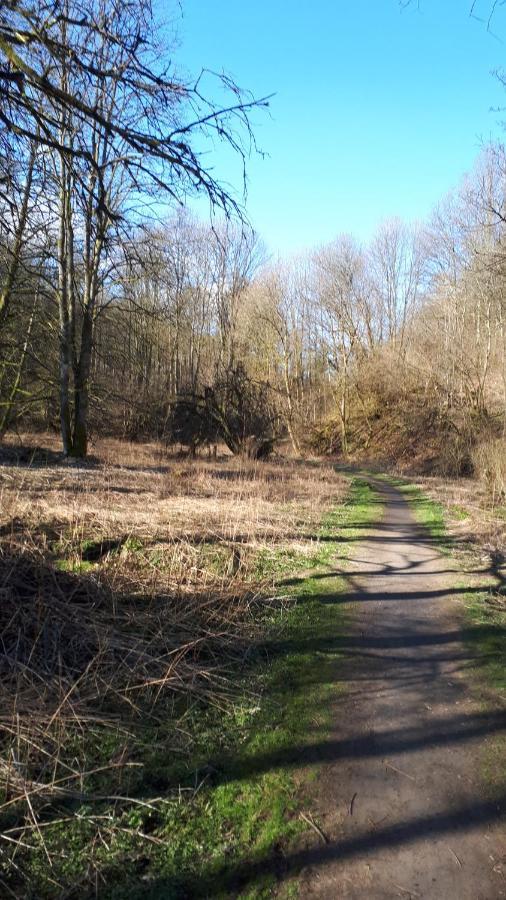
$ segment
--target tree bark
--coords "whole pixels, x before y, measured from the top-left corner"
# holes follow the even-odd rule
[[[83,458],[87,455],[88,445],[89,383],[90,379],[93,343],[93,317],[89,309],[85,309],[81,334],[81,346],[78,366],[75,379],[74,402],[74,418],[73,441],[71,455],[78,458]]]
[[[66,164],[62,153],[60,160],[60,216],[57,252],[58,256],[58,295],[59,317],[59,362],[60,422],[63,449],[66,456],[72,452],[72,440],[70,398],[70,384],[72,365],[72,344],[73,324],[71,320],[71,307],[69,303],[69,266],[67,217],[68,217]]]
[[[27,222],[29,206],[36,152],[35,147],[35,143],[33,143],[31,148],[28,162],[27,171],[22,203],[19,216],[18,225],[15,235],[11,261],[7,271],[4,284],[0,293],[0,330],[3,326],[8,314],[9,307],[16,278],[19,268],[24,234]]]
[[[4,408],[0,424],[0,440],[2,440],[12,420],[12,415],[16,398],[19,388],[29,345],[38,299],[38,287],[35,293],[33,306],[20,358],[18,365],[15,379],[10,392],[8,400],[3,404]]]

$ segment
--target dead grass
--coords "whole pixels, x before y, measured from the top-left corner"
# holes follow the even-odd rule
[[[473,450],[473,460],[474,472],[486,486],[492,498],[493,505],[506,502],[506,439],[503,435],[480,442]]]
[[[43,826],[53,805],[66,800],[89,800],[100,791],[102,774],[108,773],[107,789],[125,803],[138,764],[134,736],[139,723],[161,722],[175,754],[185,754],[193,741],[186,714],[194,705],[226,708],[235,702],[233,674],[258,636],[267,610],[277,603],[267,582],[256,577],[255,561],[268,547],[311,553],[323,514],[344,496],[346,482],[331,466],[282,460],[265,463],[246,462],[225,456],[216,461],[171,459],[159,445],[124,444],[109,439],[97,444],[93,458],[81,466],[63,460],[51,435],[21,436],[24,447],[40,447],[36,454],[19,447],[19,437],[10,439],[0,459],[0,621],[2,636],[0,742],[0,816],[3,820],[2,848],[12,872],[17,868],[17,855],[34,837],[44,845]]]
[[[455,479],[436,477],[418,477],[415,481],[430,498],[440,503],[444,507],[448,530],[457,547],[474,552],[484,553],[492,558],[506,557],[506,506],[494,503],[487,486],[476,479],[467,478]]]
[[[21,522],[42,534],[41,524],[49,532],[51,528],[78,536],[87,532],[117,535],[132,532],[142,539],[183,539],[205,534],[228,540],[277,540],[305,530],[319,521],[323,509],[342,492],[343,483],[331,467],[279,460],[267,463],[250,462],[224,456],[217,462],[202,459],[184,460],[168,457],[158,445],[124,444],[108,439],[95,448],[95,461],[82,465],[63,462],[50,465],[2,466],[0,495],[2,514],[1,525],[4,532],[9,523]],[[37,436],[37,444],[43,447],[43,437]]]

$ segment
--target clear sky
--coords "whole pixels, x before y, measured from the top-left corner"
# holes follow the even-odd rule
[[[298,4],[292,0],[183,0],[178,29],[181,45],[175,55],[178,63],[195,72],[202,67],[226,71],[257,96],[274,93],[270,115],[254,114],[256,137],[268,158],[253,157],[248,164],[249,188],[247,208],[250,219],[273,253],[288,254],[329,240],[345,230],[366,241],[380,220],[393,214],[409,219],[426,218],[434,204],[469,170],[483,142],[502,135],[501,113],[492,111],[506,104],[506,94],[491,72],[506,63],[506,6],[499,7],[489,32],[485,24],[468,16],[472,0],[421,0],[402,12],[397,0],[315,0]],[[216,174],[239,184],[238,172],[225,154],[216,158]],[[485,17],[493,0],[477,0],[475,12]]]

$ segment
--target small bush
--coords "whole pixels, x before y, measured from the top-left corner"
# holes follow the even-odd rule
[[[506,437],[491,438],[478,444],[473,450],[473,465],[476,476],[485,484],[492,495],[494,502],[506,498]]]
[[[257,460],[266,458],[271,454],[280,431],[279,417],[271,401],[268,386],[254,381],[248,376],[243,366],[239,365],[227,371],[224,378],[205,388],[203,396],[192,392],[177,399],[173,406],[168,422],[168,440],[186,445],[194,456],[198,447],[222,440],[233,454]]]

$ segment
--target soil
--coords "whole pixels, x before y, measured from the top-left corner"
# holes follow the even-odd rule
[[[291,868],[299,872],[299,896],[303,898],[429,898],[433,900],[495,900],[506,896],[506,791],[484,779],[485,760],[498,748],[506,729],[506,708],[499,698],[485,701],[476,685],[481,661],[469,644],[463,644],[459,622],[462,614],[462,575],[415,521],[410,508],[396,489],[378,481],[375,485],[385,503],[384,517],[356,547],[348,573],[352,611],[349,633],[344,637],[340,677],[347,688],[335,703],[335,727],[321,753],[318,786],[311,812],[322,833],[313,828],[306,843],[291,858]],[[506,759],[498,760],[506,770]]]

